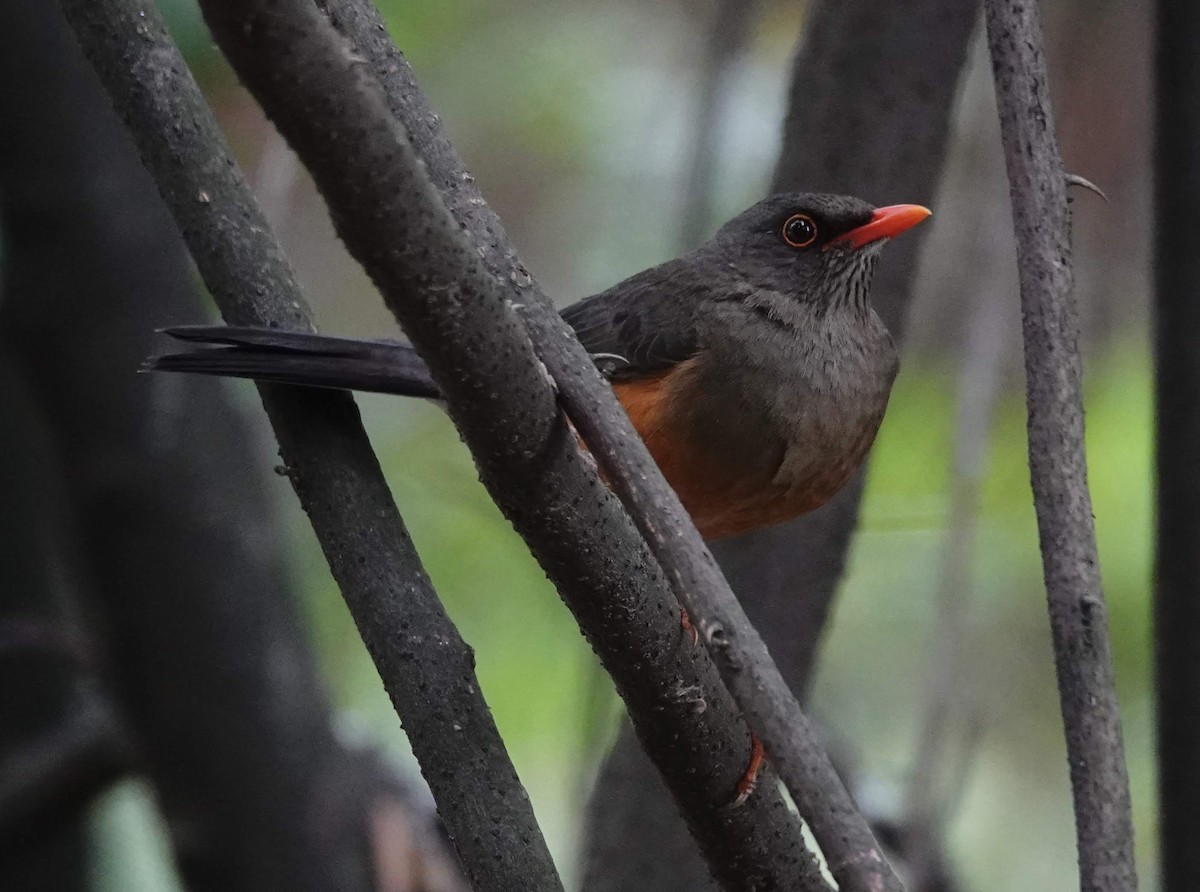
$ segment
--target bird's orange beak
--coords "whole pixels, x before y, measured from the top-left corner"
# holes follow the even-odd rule
[[[894,237],[911,228],[931,215],[931,211],[923,206],[915,205],[895,205],[879,208],[875,211],[870,221],[830,240],[826,245],[826,249],[836,246],[857,249],[877,240]]]

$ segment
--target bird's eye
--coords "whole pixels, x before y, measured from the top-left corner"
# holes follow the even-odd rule
[[[782,229],[782,235],[785,242],[790,246],[796,248],[804,248],[814,243],[817,237],[817,228],[815,223],[809,216],[802,214],[795,214],[788,218]]]

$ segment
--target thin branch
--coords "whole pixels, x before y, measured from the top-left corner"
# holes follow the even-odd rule
[[[474,453],[483,481],[563,594],[609,671],[705,850],[713,869],[731,888],[822,889],[822,883],[796,832],[796,821],[768,783],[745,809],[726,808],[750,752],[748,735],[702,651],[689,648],[679,628],[679,612],[651,559],[621,510],[577,448],[513,305],[542,309],[556,321],[555,337],[574,346],[582,371],[605,395],[628,428],[628,420],[569,331],[519,268],[504,278],[506,292],[480,260],[490,254],[511,270],[494,224],[477,244],[447,210],[427,173],[446,181],[433,152],[420,160],[360,60],[377,58],[368,40],[384,41],[387,33],[369,28],[362,43],[350,49],[306,1],[234,3],[211,1],[202,4],[215,36],[245,82],[310,169],[331,210],[339,234],[367,270],[431,370],[457,427]],[[436,134],[439,125],[425,105],[411,131]],[[544,352],[542,358],[565,393],[564,377]],[[479,203],[472,224],[489,227]],[[361,5],[342,9],[361,18],[371,11]],[[459,168],[458,184],[469,182]]]
[[[889,867],[866,819],[862,816],[825,751],[817,731],[771,659],[766,648],[674,493],[661,477],[645,449],[633,450],[617,425],[609,423],[604,395],[584,386],[582,376],[559,388],[569,416],[598,458],[691,616],[721,675],[748,722],[761,741],[821,849],[842,892],[884,892],[903,888]],[[567,355],[551,366],[546,353],[541,354],[548,367],[564,366]],[[545,349],[566,352],[562,346],[542,341]]]
[[[534,818],[475,679],[472,654],[444,612],[418,559],[348,395],[262,387],[260,391],[279,440],[287,471],[405,728],[467,873],[477,888],[504,890],[552,890],[562,888]],[[80,41],[126,123],[177,220],[203,276],[228,322],[311,328],[310,315],[289,265],[218,134],[213,118],[153,6],[131,0],[63,0],[64,7]]]
[[[1155,196],[1156,376],[1156,476],[1157,480],[1155,638],[1161,889],[1170,890],[1200,889],[1200,685],[1200,663],[1196,651],[1196,630],[1200,628],[1200,600],[1195,592],[1200,575],[1200,478],[1195,469],[1200,450],[1200,305],[1197,295],[1200,267],[1194,220],[1200,197],[1200,60],[1200,4],[1160,0],[1157,5]]]
[[[1131,809],[1118,710],[1106,607],[1101,584],[1090,495],[1087,487],[1078,325],[1070,252],[1070,222],[1063,166],[1054,133],[1038,5],[1028,0],[985,0],[985,13],[1017,241],[1026,364],[1030,466],[1075,808],[1081,888],[1093,892],[1136,889]]]

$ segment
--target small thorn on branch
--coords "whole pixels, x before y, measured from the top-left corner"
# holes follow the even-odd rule
[[[1092,192],[1101,198],[1106,203],[1110,203],[1108,196],[1096,185],[1089,180],[1081,176],[1073,174],[1065,173],[1064,179],[1068,187],[1075,186],[1086,190]],[[1070,196],[1067,201],[1071,201]]]

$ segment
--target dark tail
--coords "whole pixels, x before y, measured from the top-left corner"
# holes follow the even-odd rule
[[[164,333],[175,339],[204,345],[197,349],[149,358],[144,368],[150,370],[238,377],[280,383],[384,393],[427,398],[440,398],[440,393],[426,366],[410,345],[391,341],[346,338],[267,328],[212,326],[187,326],[165,329]]]

